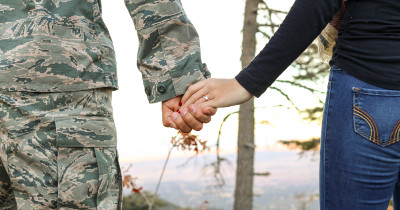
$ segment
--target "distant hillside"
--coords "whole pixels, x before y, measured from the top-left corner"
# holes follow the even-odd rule
[[[306,210],[318,210],[318,155],[313,157],[312,152],[300,158],[298,152],[284,151],[266,151],[256,153],[255,162],[255,168],[256,172],[270,172],[270,176],[264,177],[257,176],[254,181],[254,210],[298,210],[300,206],[306,206]],[[236,155],[225,155],[224,158],[228,159],[231,164],[224,164],[222,170],[225,180],[225,185],[221,188],[215,187],[216,183],[211,168],[205,166],[215,161],[215,156],[211,155],[204,155],[191,160],[187,165],[180,166],[188,160],[184,158],[171,159],[167,167],[159,192],[159,197],[169,204],[158,209],[165,210],[174,209],[181,210],[186,209],[182,207],[189,207],[194,210],[200,210],[202,204],[206,199],[209,203],[206,210],[231,210],[233,205],[233,198],[235,178],[235,170]],[[145,191],[154,192],[164,161],[163,159],[158,161],[134,162],[130,171],[131,175],[138,178],[137,185],[143,187]],[[129,165],[125,163],[121,166],[126,168]],[[126,191],[123,193],[126,195],[130,192]]]
[[[136,194],[129,194],[131,195],[124,196],[122,209],[125,210],[148,210],[149,207],[142,195]],[[180,207],[165,200],[158,198],[156,198],[153,208],[155,210],[197,210],[201,209],[201,206],[194,208],[185,207]],[[207,206],[206,210],[219,210],[221,209],[213,208],[208,208]],[[147,199],[151,199],[150,195]],[[145,194],[149,195],[148,193]]]
[[[130,194],[132,195],[124,196],[123,201],[123,210],[148,210],[149,207],[142,195],[138,194]],[[162,199],[158,198],[156,198],[153,209],[173,210],[188,210],[180,207]],[[148,198],[151,199],[151,197]]]

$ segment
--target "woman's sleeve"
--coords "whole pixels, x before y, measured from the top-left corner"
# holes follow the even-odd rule
[[[298,56],[305,50],[320,33],[325,26],[331,21],[336,11],[340,9],[343,0],[296,0],[285,19],[279,28],[269,42],[264,48],[253,60],[247,67],[236,76],[236,80],[247,90],[255,96],[259,97]]]
[[[139,40],[139,46],[137,62],[139,70],[142,74],[143,82],[146,94],[150,103],[164,101],[185,93],[189,85],[193,84],[210,76],[210,74],[205,64],[203,64],[201,59],[199,37],[194,27],[186,15],[179,0],[125,0],[125,4],[129,11],[138,34]]]

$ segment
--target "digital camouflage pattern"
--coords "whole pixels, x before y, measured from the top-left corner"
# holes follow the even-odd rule
[[[0,0],[0,90],[7,91],[52,92],[74,91],[105,87],[118,89],[114,48],[109,34],[101,16],[101,0]],[[138,67],[142,74],[145,89],[149,102],[153,103],[166,100],[183,94],[189,85],[210,76],[206,67],[201,63],[199,40],[197,32],[186,16],[179,0],[124,0],[137,30],[140,44],[138,54]]]
[[[210,75],[205,64],[201,61],[199,37],[194,27],[189,20],[183,10],[180,0],[126,0],[125,2],[138,32],[139,41],[138,62],[138,68],[141,71],[146,93],[150,102],[163,101],[184,94],[189,85],[209,77]]]
[[[0,209],[103,209],[121,209],[122,179],[117,158],[116,143],[116,130],[112,119],[111,96],[111,89],[95,89],[97,90],[56,93],[8,92],[0,92],[0,134]]]
[[[115,56],[112,41],[101,16],[101,0],[0,0],[0,209],[120,209],[122,194],[121,177],[116,148],[116,132],[112,117],[111,98],[111,91],[118,88]],[[184,93],[188,85],[210,76],[206,67],[201,61],[198,35],[193,26],[187,18],[179,0],[124,0],[138,32],[139,39],[138,66],[142,73],[146,93],[150,102],[163,101]]]

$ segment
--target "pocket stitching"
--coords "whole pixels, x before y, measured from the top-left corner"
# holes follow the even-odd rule
[[[360,117],[361,118],[369,125],[370,129],[370,137],[363,136],[365,137],[371,141],[372,141],[375,143],[380,144],[378,129],[376,124],[372,117],[365,112],[365,111],[358,107],[354,105],[353,114]],[[355,131],[364,133],[366,136],[367,134],[361,130],[358,129]],[[356,119],[355,123],[357,124],[358,121]]]
[[[365,111],[359,107],[355,105],[354,104],[360,104],[360,92],[362,92],[363,91],[359,88],[353,88],[354,98],[353,111],[353,117],[355,132],[357,133],[368,140],[371,141],[380,146],[387,146],[395,143],[399,141],[400,141],[400,119],[397,123],[392,130],[391,134],[388,140],[388,142],[381,142],[379,138],[379,135],[377,126],[373,118]],[[360,129],[360,124],[359,120],[362,120],[368,124],[370,128],[370,133],[368,138],[368,134]],[[375,128],[376,130],[376,136],[374,136],[372,132],[373,132]],[[374,95],[378,95],[382,96],[384,95],[378,94],[377,94],[374,91]],[[371,128],[371,124],[372,122],[373,126]],[[360,114],[357,114],[357,110],[358,112]],[[360,115],[364,115],[364,117],[362,116]],[[369,119],[370,121],[366,120]],[[358,117],[359,119],[356,118]]]
[[[400,119],[393,129],[389,140],[389,144],[398,142],[400,140],[399,136],[400,132]],[[392,141],[393,139],[393,143]]]

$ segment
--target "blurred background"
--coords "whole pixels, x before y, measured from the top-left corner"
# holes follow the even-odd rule
[[[127,183],[135,183],[134,190],[142,194],[132,193],[132,187],[124,190],[124,209],[149,209],[143,195],[151,201],[153,197],[168,154],[172,152],[155,200],[156,209],[234,209],[237,153],[238,149],[238,114],[239,106],[229,108],[219,109],[212,121],[199,132],[192,132],[194,141],[199,143],[199,153],[176,147],[172,149],[171,138],[177,134],[176,130],[162,127],[161,118],[161,104],[148,104],[142,83],[141,75],[136,66],[136,57],[138,44],[136,32],[123,0],[102,0],[103,16],[111,34],[117,55],[120,90],[114,92],[113,98],[114,114],[118,135],[118,146],[120,161]],[[328,66],[318,58],[316,46],[314,42],[281,76],[260,98],[255,99],[254,140],[255,149],[252,203],[252,209],[318,209],[318,174],[320,125],[327,78]],[[242,69],[241,56],[242,52],[243,26],[246,0],[216,0],[182,0],[183,6],[189,18],[195,26],[200,36],[203,63],[206,62],[214,78],[232,78]],[[294,1],[267,0],[258,4],[258,27],[256,53],[262,49],[276,30]],[[206,141],[207,149],[203,151],[199,141]],[[219,137],[218,158],[216,144]]]

